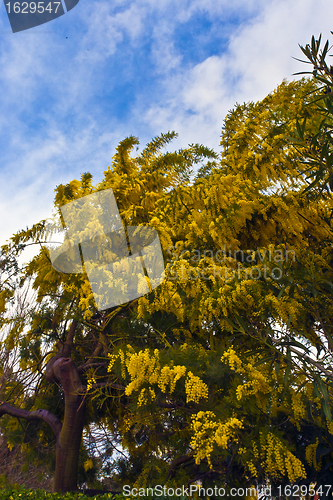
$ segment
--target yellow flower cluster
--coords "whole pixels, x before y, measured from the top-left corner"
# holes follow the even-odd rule
[[[187,402],[194,401],[192,402],[198,403],[200,399],[208,399],[208,387],[200,378],[196,376],[189,370],[188,375],[185,383],[186,399]]]
[[[89,281],[86,279],[81,285],[79,291],[79,296],[80,298],[79,303],[79,307],[84,313],[84,319],[89,320],[93,314],[91,307],[92,304],[95,305],[93,293]],[[65,285],[64,289],[69,291],[72,287],[72,294],[74,291],[72,286]]]
[[[296,425],[298,429],[299,431],[300,429],[300,419],[306,416],[306,409],[302,401],[302,393],[300,392],[296,392],[292,391],[292,408],[294,413],[294,417],[296,421]]]
[[[246,464],[247,468],[249,471],[252,477],[257,477],[258,473],[256,468],[252,461],[248,461]]]
[[[132,422],[130,418],[126,417],[123,420],[123,427],[126,433],[131,427],[132,425]]]
[[[142,389],[141,390],[138,399],[138,406],[141,406],[147,404],[149,400],[154,400],[156,397],[155,391],[153,389],[149,388],[149,389],[144,388]]]
[[[132,353],[127,356],[126,362],[126,366],[131,379],[131,381],[125,389],[125,394],[129,395],[138,390],[145,383],[153,384],[158,382],[160,370],[159,361],[159,352],[156,348],[153,355],[150,355],[149,348],[144,351],[140,351],[139,353]]]
[[[122,349],[121,351],[120,349],[119,354],[121,362],[121,373],[124,380],[126,377],[126,369],[125,358],[125,354]]]
[[[152,385],[156,384],[164,393],[168,392],[171,394],[174,392],[177,381],[186,374],[186,367],[181,365],[160,367],[159,352],[157,348],[151,356],[149,349],[136,353],[127,353],[126,360],[124,354],[121,350],[120,355],[123,360],[122,363],[127,370],[131,378],[131,382],[127,386],[125,390],[125,395],[131,395],[133,392],[141,390],[138,401],[139,407],[148,401],[145,390],[141,387],[146,384]],[[111,359],[109,367],[113,363],[117,356],[113,355],[108,355]],[[155,391],[150,387],[150,396],[155,398]],[[202,393],[202,388],[200,385],[199,387]]]
[[[93,384],[96,384],[96,381],[94,377],[90,377],[92,378],[88,379],[87,384],[87,391],[88,391],[92,388]]]
[[[108,365],[107,372],[111,372],[113,366],[116,360],[119,356],[120,355],[116,355],[108,353],[108,357],[110,358],[110,361]]]
[[[252,366],[252,364],[248,364],[245,368],[246,368],[247,374],[252,380],[242,385],[239,385],[236,390],[236,396],[239,401],[242,397],[247,395],[256,394],[260,392],[263,393],[269,393],[270,389],[265,376],[259,371]]]
[[[232,293],[232,298],[235,303],[242,304],[244,309],[248,310],[254,307],[254,303],[255,304],[251,285],[254,285],[254,280],[249,280],[245,279],[238,283]]]
[[[234,282],[233,285],[225,285],[219,289],[220,295],[218,305],[219,309],[226,315],[236,307],[245,311],[252,314],[255,302],[260,300],[260,291],[258,283],[253,279],[247,279],[246,276],[247,271],[243,270],[240,267],[236,267],[236,262],[230,262],[229,267],[221,266],[219,272],[229,280],[233,280],[235,274],[238,275],[238,281]],[[258,267],[255,273],[258,274]]]
[[[87,459],[84,463],[84,470],[87,471],[93,468],[93,460],[91,458]]]
[[[288,298],[282,297],[279,299],[271,292],[266,299],[266,303],[270,302],[272,307],[275,312],[276,318],[278,323],[282,325],[288,322],[291,316],[291,324],[293,324],[297,316],[304,314],[304,309],[302,305],[295,299]]]
[[[292,454],[273,433],[268,433],[265,439],[262,432],[260,438],[262,454],[262,465],[266,472],[276,479],[287,475],[290,483],[294,482],[298,479],[306,478],[306,474],[305,469],[301,461]]]
[[[215,444],[227,450],[228,445],[231,441],[238,442],[238,441],[235,435],[237,430],[243,428],[243,423],[238,419],[233,417],[229,419],[224,423],[216,421],[216,416],[214,412],[208,411],[205,412],[201,411],[192,417],[192,421],[191,428],[193,432],[193,436],[190,443],[196,452],[194,454],[196,463],[199,464],[202,460],[207,459],[209,465],[212,469],[211,454]]]
[[[166,310],[172,311],[180,322],[184,321],[184,317],[185,311],[183,302],[177,290],[176,284],[169,280],[164,280],[160,286],[160,294],[156,297],[154,302],[150,303],[146,296],[139,299],[139,306],[138,310],[139,314],[139,317],[144,317],[146,313],[152,314],[153,312],[161,310]],[[173,271],[181,275],[181,271],[179,271],[177,266],[181,266],[183,261],[175,262],[176,269]]]
[[[171,395],[175,389],[176,382],[185,375],[186,371],[186,367],[178,365],[173,367],[165,366],[161,369],[159,378],[158,383],[159,388],[161,389],[163,393],[166,393],[166,388],[169,383],[170,387],[169,391]]]
[[[220,360],[224,363],[229,364],[229,365],[232,370],[236,369],[236,372],[241,372],[242,370],[242,362],[238,356],[237,357],[236,351],[232,348],[234,347],[230,347],[223,355]]]
[[[15,445],[16,444],[10,441],[7,441],[7,445],[10,451],[12,451]]]
[[[243,428],[243,424],[239,419],[232,417],[227,422],[223,424],[219,424],[219,426],[215,434],[215,439],[217,444],[222,447],[226,449],[229,441],[232,436],[233,438],[234,430],[236,429]],[[236,442],[238,441],[235,437],[234,440]]]
[[[156,348],[152,355],[148,349],[137,352],[127,352],[125,357],[124,352],[120,350],[118,355],[109,354],[110,361],[108,367],[108,371],[110,372],[114,363],[118,356],[121,357],[122,371],[127,369],[129,375],[131,379],[125,390],[125,394],[129,396],[136,391],[140,391],[138,402],[139,406],[147,403],[147,393],[143,387],[148,384],[151,386],[156,385],[162,392],[171,394],[174,392],[177,381],[186,375],[186,367],[181,365],[160,367],[159,351]],[[208,397],[208,387],[200,378],[189,371],[185,383],[186,401],[198,403],[200,399]],[[149,388],[150,396],[154,392],[154,399],[155,395],[154,388]],[[122,374],[125,379],[125,373]]]
[[[246,376],[249,380],[246,382],[238,386],[236,390],[236,396],[239,401],[242,397],[247,396],[252,394],[265,393],[263,394],[270,392],[270,388],[267,379],[263,373],[254,367],[252,363],[243,364],[241,360],[237,355],[235,350],[231,347],[225,352],[221,358],[222,363],[228,363],[231,369]]]
[[[331,422],[327,422],[327,427],[330,434],[333,434],[333,421],[329,421]]]
[[[313,466],[318,472],[320,469],[320,464],[317,464],[316,457],[316,453],[317,447],[319,443],[319,439],[317,438],[315,443],[311,444],[306,447],[305,454],[306,460],[310,466]]]

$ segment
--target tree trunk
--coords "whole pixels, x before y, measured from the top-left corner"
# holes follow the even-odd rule
[[[63,493],[77,490],[77,481],[79,454],[84,424],[85,410],[85,405],[82,393],[82,387],[77,368],[74,362],[71,358],[58,357],[60,358],[51,360],[51,364],[47,367],[46,376],[48,380],[55,380],[60,383],[64,392],[65,400],[65,412],[61,430],[57,440],[56,455],[56,467],[53,486],[53,491]]]
[[[85,408],[81,401],[66,401],[65,395],[65,413],[61,431],[56,449],[56,465],[53,486],[53,491],[64,493],[68,491],[73,491],[77,490],[77,481],[79,454],[84,424],[84,420]]]

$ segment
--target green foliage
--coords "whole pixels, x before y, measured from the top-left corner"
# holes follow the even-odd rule
[[[299,60],[313,66],[312,72],[300,72],[296,74],[312,74],[315,80],[318,84],[319,95],[309,92],[310,100],[306,107],[315,109],[318,118],[317,125],[315,130],[310,130],[307,122],[308,112],[297,118],[296,126],[294,133],[293,144],[303,148],[303,157],[301,162],[303,166],[303,170],[302,174],[308,183],[304,191],[309,196],[322,195],[333,192],[333,142],[332,138],[333,122],[333,96],[332,92],[333,82],[333,66],[327,64],[326,59],[330,50],[328,39],[322,49],[321,47],[321,34],[317,40],[312,35],[311,43],[300,47],[307,60]]]
[[[0,489],[0,500],[66,500],[64,499],[71,500],[125,500],[124,496],[119,494],[115,495],[110,494],[106,494],[93,496],[88,496],[82,493],[75,492],[71,493],[70,492],[63,495],[58,493],[49,493],[39,489],[35,490],[31,490],[18,487],[16,488]]]

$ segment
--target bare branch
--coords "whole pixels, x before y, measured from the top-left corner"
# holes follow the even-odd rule
[[[0,417],[6,414],[18,418],[22,418],[28,421],[40,420],[46,423],[50,426],[58,441],[61,431],[62,425],[58,417],[49,411],[44,409],[39,409],[35,411],[30,411],[17,408],[7,403],[3,402],[0,405]]]
[[[326,369],[324,367],[322,364],[310,358],[309,356],[302,352],[291,346],[289,346],[291,352],[295,353],[298,357],[302,359],[306,362],[313,365],[314,366],[323,373],[331,380],[333,380],[333,373]],[[274,343],[278,343],[280,341],[276,339],[271,338]]]
[[[101,366],[106,366],[107,364],[107,362],[103,361],[105,362],[87,362],[84,364],[78,367],[78,370],[80,373],[84,371],[88,368],[94,366],[98,367]]]

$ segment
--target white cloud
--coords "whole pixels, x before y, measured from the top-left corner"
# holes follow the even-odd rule
[[[12,161],[0,173],[0,183],[2,187],[0,205],[0,213],[4,216],[0,217],[0,233],[2,242],[8,238],[16,231],[31,225],[43,218],[49,217],[53,207],[54,189],[60,183],[65,184],[86,171],[102,173],[110,163],[113,153],[111,144],[117,144],[123,136],[119,130],[116,134],[107,131],[98,135],[98,132],[91,123],[86,129],[80,131],[73,137],[67,137],[55,128],[51,130],[48,138],[43,140],[42,144],[37,144],[38,137],[34,139],[35,144],[25,142],[13,157]],[[67,166],[77,165],[75,175]],[[23,157],[23,165],[19,164]],[[100,181],[99,177],[95,180]]]
[[[175,130],[180,134],[173,147],[199,142],[218,149],[223,118],[236,102],[262,99],[285,78],[291,80],[293,72],[305,70],[306,66],[293,60],[291,56],[302,57],[297,43],[305,44],[322,31],[324,39],[330,36],[333,7],[330,0],[274,0],[237,0],[232,3],[228,0],[137,0],[128,3],[123,0],[86,2],[82,0],[74,10],[49,25],[51,30],[59,30],[47,35],[22,33],[0,35],[0,87],[3,95],[0,104],[0,141],[2,145],[0,216],[0,243],[15,231],[49,215],[56,185],[67,182],[86,170],[97,174],[96,182],[109,164],[116,144],[128,134],[138,135],[144,144],[152,137],[168,130]],[[223,43],[217,38],[219,44],[209,56],[197,58],[195,53],[186,58],[176,41],[177,35],[202,16],[210,23],[212,37],[221,29],[227,38]],[[104,106],[122,99],[120,92],[125,92],[127,83],[133,86],[134,98],[128,114],[114,116]],[[142,88],[134,86],[135,80],[147,74],[147,81]],[[142,66],[134,70],[132,65],[138,58]],[[0,19],[1,30],[7,28],[6,21]],[[122,77],[126,83],[117,88]],[[36,116],[35,123],[30,116]]]
[[[146,112],[145,120],[156,129],[175,129],[179,134],[178,144],[184,145],[190,142],[202,142],[212,147],[218,147],[223,118],[236,102],[253,101],[262,99],[286,78],[290,80],[298,77],[291,74],[300,71],[308,71],[309,67],[294,60],[291,56],[303,58],[297,43],[304,44],[309,43],[312,35],[318,36],[322,31],[324,39],[330,36],[330,29],[332,29],[331,16],[333,9],[332,3],[328,0],[318,2],[313,0],[289,2],[282,0],[276,2],[266,3],[259,15],[250,21],[239,26],[229,39],[228,51],[218,56],[212,56],[184,72],[180,70],[177,76],[167,82],[163,98],[165,102],[154,103]]]

